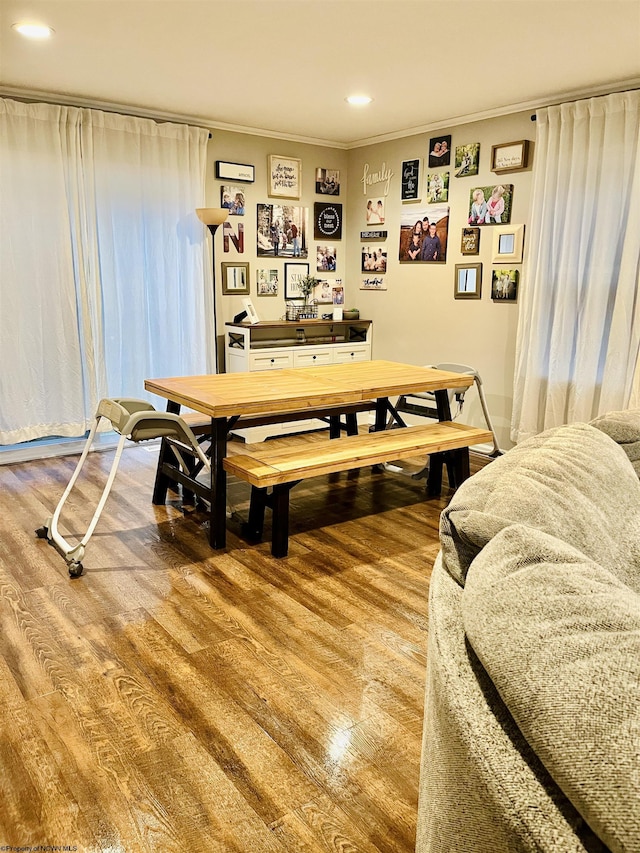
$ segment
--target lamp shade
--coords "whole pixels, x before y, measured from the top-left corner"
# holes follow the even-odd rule
[[[197,208],[195,212],[200,220],[207,226],[214,225],[219,225],[226,221],[230,211],[226,208]]]

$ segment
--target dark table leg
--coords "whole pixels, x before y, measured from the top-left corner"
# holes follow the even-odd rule
[[[448,392],[445,388],[444,390],[435,391],[435,395],[438,418],[439,421],[451,421],[451,413]]]
[[[376,398],[375,419],[374,431],[381,431],[385,430],[388,410],[388,398],[384,397]]]
[[[212,548],[221,549],[225,547],[226,543],[226,472],[223,466],[223,460],[226,455],[227,447],[228,423],[226,418],[217,418],[212,420],[211,461],[211,496],[209,542]]]
[[[163,471],[163,465],[173,458],[169,445],[166,439],[162,437],[152,499],[152,503],[156,505],[163,505],[166,501],[167,490],[170,486],[172,481]],[[167,406],[167,412],[175,414],[179,414],[180,410],[180,404],[172,401],[168,401]]]

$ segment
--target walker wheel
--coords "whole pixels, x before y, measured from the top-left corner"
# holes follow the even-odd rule
[[[48,526],[44,525],[36,529],[35,533],[38,539],[47,539],[49,531]]]
[[[72,579],[78,578],[82,575],[83,571],[83,566],[81,562],[75,562],[70,563],[68,567],[69,574]]]

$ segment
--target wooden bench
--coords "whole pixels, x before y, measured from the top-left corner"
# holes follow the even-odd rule
[[[487,430],[448,421],[425,425],[349,436],[340,439],[290,444],[286,447],[266,445],[241,454],[226,457],[223,462],[226,471],[247,482],[252,486],[249,520],[244,530],[251,538],[260,539],[263,531],[265,507],[270,506],[273,514],[272,553],[274,557],[286,557],[288,550],[289,492],[292,487],[302,480],[317,476],[344,471],[410,457],[431,455],[427,488],[429,496],[440,494],[442,482],[442,466],[447,463],[451,486],[456,487],[469,476],[469,447],[492,440],[492,434]]]

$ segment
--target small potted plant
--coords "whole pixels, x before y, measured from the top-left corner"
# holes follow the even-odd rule
[[[360,314],[359,309],[355,308],[347,309],[343,310],[343,319],[348,320],[357,320],[360,318]]]
[[[315,286],[319,283],[318,279],[308,273],[299,281],[299,288],[303,295],[305,307],[309,304],[309,298]]]
[[[307,273],[299,282],[299,288],[302,294],[303,294],[304,302],[303,306],[299,313],[299,319],[311,319],[317,316],[317,310],[311,307],[309,298],[312,293],[315,286],[319,283],[318,279]]]

